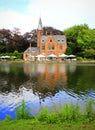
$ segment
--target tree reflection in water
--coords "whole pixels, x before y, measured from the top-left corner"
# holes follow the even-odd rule
[[[35,94],[36,91],[40,97],[40,98],[44,99],[47,95],[48,97],[48,93],[52,93],[52,95],[55,95],[59,90],[63,90],[63,89],[68,86],[66,86],[67,80],[66,69],[66,65],[64,64],[61,65],[57,64],[38,64],[40,65],[36,64],[24,64],[24,73],[29,76],[29,81],[27,82],[30,82],[36,85],[32,85],[33,93]],[[27,87],[29,86],[24,85]]]

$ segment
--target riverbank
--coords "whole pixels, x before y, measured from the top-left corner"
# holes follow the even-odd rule
[[[77,63],[95,63],[95,60],[78,60]]]
[[[68,63],[76,63],[81,64],[79,63],[87,64],[85,63],[89,64],[88,63],[90,64],[94,64],[95,62],[95,60],[78,60],[74,61],[70,60],[62,61],[51,61],[53,60],[49,61],[25,61],[22,59],[18,59],[14,60],[4,60],[0,61],[0,63],[45,63],[43,64],[48,63],[53,64],[54,63],[58,63],[62,64],[66,63],[70,64]]]
[[[34,124],[36,123],[34,123],[30,120],[13,120],[11,121],[0,121],[0,130],[95,130],[95,121],[94,121],[90,123],[85,123],[77,122],[79,123],[74,122],[70,123],[56,124],[52,124],[38,123]]]

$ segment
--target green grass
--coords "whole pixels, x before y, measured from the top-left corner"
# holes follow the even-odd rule
[[[26,109],[24,100],[23,100],[20,106],[17,107],[16,112],[16,119],[14,120],[8,115],[4,121],[0,121],[0,130],[54,130],[52,129],[57,130],[80,130],[84,129],[89,130],[94,130],[95,128],[95,111],[94,107],[95,103],[93,100],[89,100],[87,101],[85,106],[84,111],[81,111],[80,107],[79,107],[78,103],[74,104],[73,103],[69,104],[66,104],[62,107],[58,109],[53,108],[55,109],[53,111],[49,111],[49,109],[47,108],[42,109],[38,115],[33,117],[30,116],[30,109]]]
[[[47,124],[39,123],[33,124],[31,120],[12,120],[10,121],[0,121],[0,130],[95,130],[95,121],[94,121],[90,123],[85,123],[77,122],[79,123],[74,122],[70,123],[56,124]]]

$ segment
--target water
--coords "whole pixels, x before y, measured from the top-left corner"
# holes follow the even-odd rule
[[[46,107],[50,108],[48,109],[53,109],[57,107],[57,108],[62,106],[66,103],[72,103],[70,102],[76,103],[77,101],[82,108],[86,99],[87,101],[89,98],[94,99],[95,99],[95,64],[79,64],[75,63],[65,64],[55,64],[47,63],[49,64],[27,63],[17,63],[13,64],[7,63],[1,63],[0,66],[0,120],[6,119],[5,118],[7,114],[8,114],[12,116],[12,118],[15,118],[15,110],[17,106],[21,104],[22,100],[24,99],[26,103],[26,107],[29,107],[31,111],[31,115],[37,115],[41,108]]]

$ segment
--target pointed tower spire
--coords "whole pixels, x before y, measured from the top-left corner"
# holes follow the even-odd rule
[[[42,21],[40,16],[38,27],[38,30],[43,30],[42,27]]]
[[[41,36],[43,35],[43,31],[41,18],[40,17],[38,26],[37,31],[37,47],[40,47],[41,41]]]

